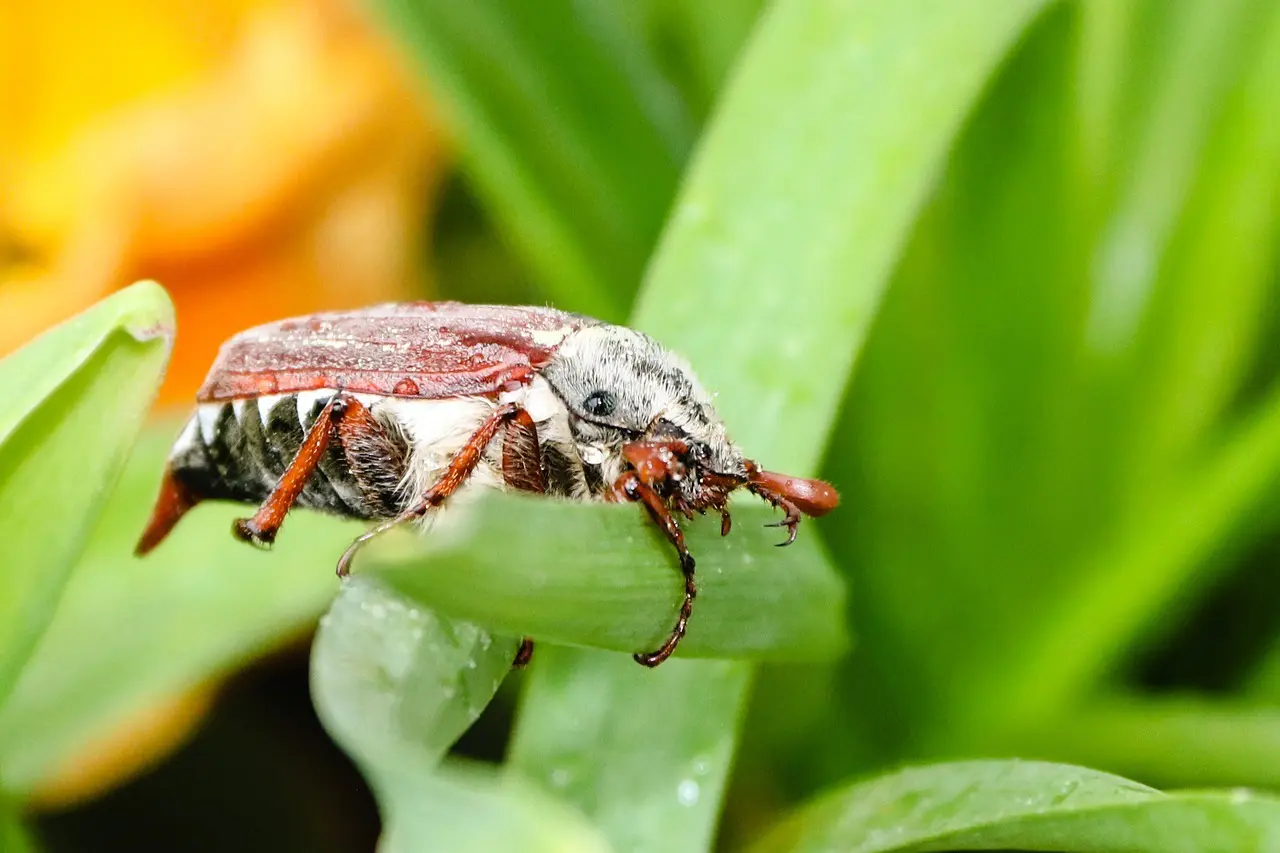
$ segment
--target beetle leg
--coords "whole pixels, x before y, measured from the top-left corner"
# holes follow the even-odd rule
[[[346,577],[349,573],[351,564],[357,552],[366,542],[399,525],[421,517],[430,510],[440,505],[468,479],[482,459],[486,448],[500,430],[523,410],[516,403],[509,403],[494,409],[454,456],[439,479],[425,492],[419,502],[395,517],[376,526],[355,539],[348,547],[339,560],[336,571],[339,577]]]
[[[519,409],[506,424],[503,442],[502,471],[505,484],[511,489],[541,494],[546,492],[546,481],[542,470],[540,444],[535,424],[527,410]],[[512,664],[513,668],[520,669],[526,667],[532,659],[534,648],[534,639],[524,637]]]
[[[796,539],[798,526],[801,520],[800,510],[793,502],[778,494],[753,483],[748,486],[750,491],[786,513],[785,517],[779,521],[766,524],[765,527],[786,527],[788,531],[788,539],[776,545],[780,547],[792,544]]]
[[[534,650],[534,639],[526,637],[523,638],[512,664],[512,668],[523,668],[528,665],[532,658]]]
[[[679,556],[685,584],[685,593],[676,624],[665,642],[656,651],[632,655],[637,662],[649,667],[655,667],[670,657],[685,633],[697,592],[694,578],[695,562],[686,547],[682,530],[658,494],[632,470],[623,474],[615,485],[615,492],[628,500],[642,502],[650,515],[663,531],[674,546]]]
[[[331,397],[312,424],[293,459],[285,470],[274,488],[252,517],[236,519],[233,525],[233,533],[241,540],[262,547],[269,547],[274,541],[286,515],[305,487],[307,482],[317,469],[337,431],[339,421],[350,407],[361,405],[356,401],[339,393]]]
[[[338,419],[336,439],[341,449],[346,466],[359,489],[371,517],[386,518],[395,515],[399,510],[399,488],[405,474],[411,447],[406,437],[392,432],[365,406],[354,398],[349,398],[346,413]]]

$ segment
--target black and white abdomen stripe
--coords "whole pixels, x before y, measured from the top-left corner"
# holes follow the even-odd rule
[[[334,392],[322,391],[201,404],[174,445],[169,464],[175,477],[203,498],[257,504],[266,499],[297,452],[305,436]],[[368,460],[383,469],[380,477],[360,479],[339,437],[335,436],[315,473],[309,479],[296,505],[348,517],[370,519],[389,517],[399,511],[402,498],[398,491],[408,450],[407,445],[379,460]],[[388,437],[400,437],[399,430],[390,429]]]

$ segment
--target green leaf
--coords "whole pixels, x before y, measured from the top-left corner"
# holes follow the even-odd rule
[[[533,4],[479,0],[463,3],[441,3],[424,0],[380,0],[379,7],[392,30],[407,43],[462,141],[464,167],[502,226],[541,276],[547,292],[557,303],[606,319],[621,319],[669,204],[681,165],[692,140],[692,127],[682,103],[642,41],[629,37],[625,6],[603,0],[547,0]]]
[[[332,572],[339,554],[364,527],[307,512],[291,513],[272,552],[262,552],[232,538],[231,519],[244,514],[244,506],[216,503],[197,506],[158,549],[141,560],[133,556],[133,547],[147,519],[170,445],[180,429],[172,422],[146,429],[67,585],[53,621],[0,714],[0,788],[23,794],[71,762],[78,751],[151,704],[228,674],[245,661],[309,630],[340,587]]]
[[[353,757],[380,796],[391,796],[386,775],[394,772],[429,773],[450,746],[478,717],[510,669],[518,644],[513,639],[495,638],[475,625],[446,619],[407,600],[368,577],[349,578],[316,632],[312,658],[312,688],[317,710],[329,734]]]
[[[733,756],[739,720],[725,717],[722,709],[742,711],[750,679],[750,668],[728,662],[668,661],[652,672],[642,672],[630,657],[595,651],[555,647],[539,649],[524,697],[509,757],[510,766],[583,809],[620,850],[710,850],[714,823]]]
[[[753,853],[873,853],[968,850],[1069,851],[1076,853],[1263,853],[1280,846],[1280,801],[1247,792],[1166,794],[1117,777],[1069,766],[1029,762],[982,761],[910,769],[844,788],[807,806],[752,848]]]
[[[567,502],[516,494],[493,494],[471,507],[450,508],[453,518],[441,520],[426,539],[411,535],[387,538],[371,551],[373,571],[403,594],[443,614],[477,622],[496,631],[548,641],[634,652],[659,646],[674,622],[684,586],[672,550],[638,506]],[[842,586],[813,535],[803,536],[787,549],[774,547],[785,534],[762,525],[777,518],[776,512],[755,500],[735,508],[733,533],[721,538],[719,519],[701,519],[686,527],[687,542],[700,564],[698,607],[679,653],[705,657],[816,658],[836,656],[846,647]],[[590,550],[571,550],[573,543],[590,543]]]
[[[147,413],[168,361],[174,326],[172,306],[164,289],[152,282],[142,282],[117,293],[37,339],[0,363],[0,390],[6,402],[0,417],[0,535],[6,543],[5,581],[0,596],[0,707],[4,707],[20,672],[52,618],[67,579]]]
[[[530,785],[513,778],[496,778],[478,766],[449,764],[435,774],[407,773],[395,780],[394,795],[389,803],[391,822],[378,848],[384,853],[417,853],[429,850],[454,851],[517,851],[532,853],[608,853],[610,846],[580,815]]]
[[[344,586],[317,632],[312,658],[312,687],[316,708],[326,729],[360,767],[378,797],[385,827],[381,851],[455,850],[605,850],[595,833],[560,805],[518,786],[499,787],[479,771],[438,773],[437,765],[448,748],[478,717],[509,670],[517,648],[516,640],[496,638],[474,625],[437,616],[367,577],[352,577]]]

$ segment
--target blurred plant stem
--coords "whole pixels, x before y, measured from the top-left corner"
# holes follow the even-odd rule
[[[1106,696],[1045,719],[1040,729],[1003,745],[1027,757],[1055,760],[1065,758],[1091,766],[1106,767],[1138,781],[1160,787],[1184,787],[1244,786],[1280,790],[1280,707],[1242,702],[1238,697],[1181,695],[1153,696],[1132,694]]]

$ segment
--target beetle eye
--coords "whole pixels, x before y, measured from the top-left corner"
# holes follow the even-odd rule
[[[583,412],[595,417],[607,417],[613,414],[617,406],[617,400],[613,393],[603,390],[598,390],[587,396],[582,404]]]

